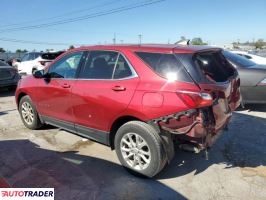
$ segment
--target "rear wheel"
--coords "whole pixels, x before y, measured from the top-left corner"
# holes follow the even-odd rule
[[[19,111],[22,121],[27,128],[32,129],[37,129],[41,127],[43,125],[40,120],[38,114],[34,105],[32,102],[31,98],[28,95],[23,97],[22,98],[19,103]]]
[[[164,166],[166,162],[166,155],[163,146],[162,140],[157,131],[151,126],[143,122],[137,121],[132,121],[125,124],[119,128],[115,137],[115,147],[117,155],[122,165],[127,168],[130,172],[148,177],[152,177],[159,173]]]

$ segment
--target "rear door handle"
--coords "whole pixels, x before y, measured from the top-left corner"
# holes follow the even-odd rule
[[[115,86],[111,89],[114,91],[125,91],[127,89],[125,87],[121,86]]]
[[[70,88],[70,85],[66,83],[65,82],[64,84],[60,86],[63,88]]]

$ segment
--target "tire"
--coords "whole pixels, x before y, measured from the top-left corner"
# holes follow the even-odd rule
[[[19,103],[19,111],[21,119],[24,125],[28,128],[34,130],[41,128],[43,125],[40,120],[39,116],[35,107],[33,103],[32,102],[31,98],[27,95],[23,97],[22,97]]]
[[[159,173],[163,168],[166,162],[166,154],[163,147],[163,143],[161,138],[156,130],[151,126],[146,123],[139,121],[131,121],[121,126],[118,130],[115,137],[115,147],[118,158],[122,165],[128,170],[135,175],[139,175],[147,177],[152,177]],[[134,142],[130,142],[130,137],[131,139]],[[128,157],[128,159],[125,158]]]

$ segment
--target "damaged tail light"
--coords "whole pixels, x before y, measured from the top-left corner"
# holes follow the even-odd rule
[[[182,99],[185,103],[186,104],[190,107],[196,108],[210,106],[213,104],[213,98],[209,93],[201,92],[184,91],[180,90],[182,91],[177,91],[178,94]]]

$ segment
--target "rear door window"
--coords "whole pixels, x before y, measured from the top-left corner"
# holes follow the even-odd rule
[[[186,82],[192,82],[192,80],[183,66],[177,59],[174,54],[156,53],[140,52],[136,52],[136,55],[140,58],[151,68],[159,75],[169,80],[174,80]]]
[[[119,56],[117,60],[113,76],[113,79],[121,79],[133,76],[133,74],[128,63],[125,58],[124,58],[122,54],[119,54]]]
[[[119,53],[118,52],[110,51],[91,51],[88,56],[87,60],[83,68],[80,73],[79,78],[84,79],[112,79],[113,74],[115,65],[117,61]]]

